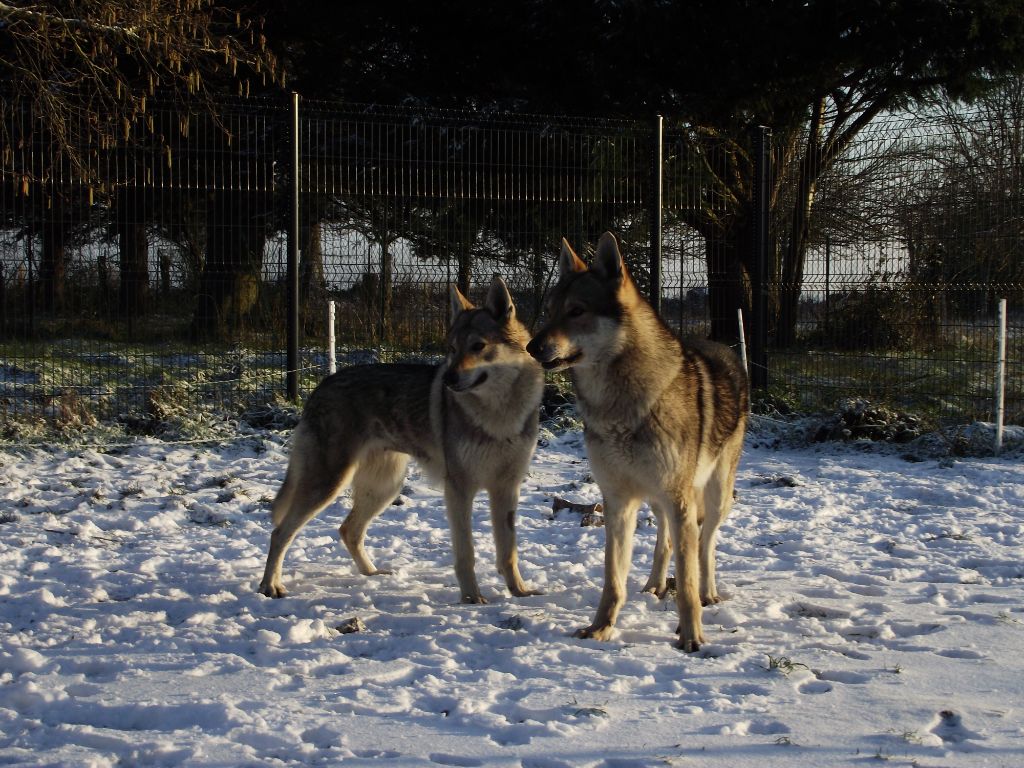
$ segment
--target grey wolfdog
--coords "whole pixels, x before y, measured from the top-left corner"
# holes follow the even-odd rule
[[[351,483],[353,506],[340,528],[341,539],[363,575],[387,573],[375,567],[363,546],[368,524],[396,497],[402,486],[409,457],[415,458],[431,480],[443,486],[452,540],[455,570],[464,603],[484,603],[475,574],[471,524],[472,501],[480,489],[488,490],[498,571],[515,597],[536,594],[522,581],[517,562],[515,519],[520,487],[536,444],[544,372],[525,350],[530,335],[516,317],[513,301],[504,282],[495,275],[483,306],[477,309],[452,285],[451,294],[453,321],[447,337],[448,353],[442,364],[375,364],[344,369],[322,381],[310,397],[295,431],[286,478],[272,505],[273,528],[265,572],[259,591],[272,598],[286,595],[280,574],[284,553],[300,529]]]
[[[585,442],[593,474],[604,495],[606,528],[605,582],[593,624],[575,633],[579,637],[608,640],[624,600],[638,506],[647,499],[659,523],[652,573],[643,591],[666,595],[669,552],[675,551],[679,647],[688,652],[696,651],[704,641],[700,606],[720,601],[715,582],[715,547],[717,531],[731,508],[736,471],[744,437],[749,398],[747,375],[731,349],[705,340],[682,344],[642,297],[624,265],[614,235],[606,232],[600,240],[590,269],[563,239],[559,278],[550,295],[547,322],[527,347],[548,371],[569,368],[585,429]]]

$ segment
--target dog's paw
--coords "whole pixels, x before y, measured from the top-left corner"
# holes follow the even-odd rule
[[[699,626],[695,628],[690,626],[685,633],[681,627],[677,627],[676,632],[679,636],[675,644],[677,648],[686,653],[694,653],[700,650],[701,645],[705,643],[705,639],[702,630]]]
[[[390,569],[374,569],[364,575],[371,576],[381,576],[394,575],[394,571]]]
[[[698,640],[694,639],[681,639],[674,645],[685,653],[695,653],[700,650],[701,644]]]
[[[668,592],[668,586],[664,583],[656,583],[648,582],[641,591],[643,593],[647,593],[652,594],[660,600],[664,599]]]
[[[701,596],[701,605],[704,607],[722,602],[722,598],[716,594],[714,595]]]
[[[260,594],[268,597],[277,599],[287,596],[287,592],[281,583],[272,583],[262,582],[258,590]]]
[[[542,590],[536,589],[525,588],[510,590],[513,597],[523,597],[539,595],[543,595],[546,593]]]
[[[610,639],[613,633],[613,627],[609,625],[600,627],[591,624],[591,626],[574,631],[573,637],[581,639],[592,639],[600,641],[606,641]]]
[[[488,603],[487,599],[479,594],[474,595],[463,595],[461,601],[462,603],[467,604],[478,604],[482,605]]]

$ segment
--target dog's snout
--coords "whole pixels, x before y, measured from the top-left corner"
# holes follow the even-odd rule
[[[488,380],[488,375],[487,371],[461,371],[454,369],[447,369],[442,377],[442,381],[445,387],[453,392],[464,392],[475,389]]]
[[[539,360],[545,351],[547,346],[543,337],[538,335],[529,342],[526,349],[531,356]]]

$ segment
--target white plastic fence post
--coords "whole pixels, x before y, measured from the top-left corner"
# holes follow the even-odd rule
[[[328,357],[328,368],[329,374],[334,374],[337,368],[336,363],[335,334],[335,302],[331,299],[328,303],[327,331]]]
[[[1006,347],[1007,321],[1007,300],[1004,298],[999,300],[998,311],[998,344],[996,390],[996,433],[994,450],[996,455],[1000,453],[1003,439],[1005,402]]]
[[[743,312],[742,308],[737,308],[739,345],[740,349],[740,354],[743,367],[749,378],[750,374],[748,363],[745,336],[743,317]]]

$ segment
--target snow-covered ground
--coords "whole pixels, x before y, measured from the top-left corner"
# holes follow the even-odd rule
[[[773,448],[754,437],[742,459],[735,510],[721,532],[718,585],[728,600],[703,612],[709,642],[697,656],[673,648],[674,606],[638,592],[650,567],[655,530],[641,510],[630,582],[633,592],[611,643],[572,639],[571,631],[590,622],[602,584],[603,528],[580,526],[578,514],[550,512],[553,494],[575,501],[597,501],[578,432],[569,432],[540,447],[525,485],[520,512],[520,559],[525,578],[545,595],[513,600],[496,574],[484,496],[477,499],[477,571],[489,605],[458,605],[441,496],[414,470],[400,499],[370,528],[368,541],[374,561],[396,575],[366,578],[356,574],[337,538],[344,498],[303,530],[284,562],[288,598],[273,601],[257,594],[270,530],[267,507],[285,472],[286,436],[267,433],[218,447],[143,442],[121,451],[25,450],[0,456],[0,765],[321,765],[375,763],[385,766],[728,766],[736,768],[875,764],[927,766],[1021,766],[1024,759],[1024,467],[1018,458],[911,462],[892,454],[829,446],[816,449]],[[357,616],[366,630],[344,635],[335,628]]]

